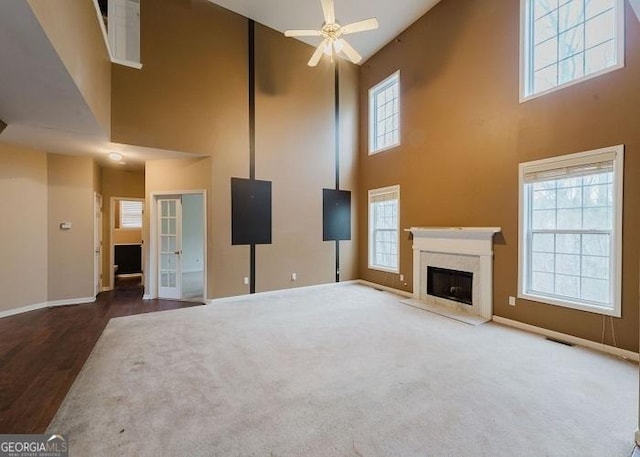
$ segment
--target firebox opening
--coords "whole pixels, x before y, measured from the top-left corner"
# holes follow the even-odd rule
[[[473,273],[428,266],[427,269],[427,294],[430,295],[451,300],[469,305],[472,305],[472,291]]]

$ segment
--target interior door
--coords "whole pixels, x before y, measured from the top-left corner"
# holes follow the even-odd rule
[[[102,283],[102,227],[102,196],[96,193],[94,203],[94,296],[101,292]]]
[[[159,253],[158,257],[159,263],[158,294],[159,298],[176,299],[182,298],[182,212],[181,199],[178,197],[163,197],[158,199],[158,211],[159,219],[158,223],[159,231],[158,230],[159,237],[158,241]]]

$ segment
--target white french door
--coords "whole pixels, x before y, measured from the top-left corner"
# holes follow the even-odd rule
[[[94,192],[94,296],[97,296],[100,292],[102,288],[102,242],[103,244],[102,235],[102,196]]]
[[[163,197],[158,199],[158,236],[158,256],[159,260],[158,277],[158,298],[177,299],[182,298],[182,209],[181,198],[171,197]]]

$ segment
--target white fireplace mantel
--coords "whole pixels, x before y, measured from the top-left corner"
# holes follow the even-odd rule
[[[487,319],[492,319],[493,251],[493,236],[501,231],[501,227],[413,227],[405,231],[413,233],[413,270],[414,298],[419,300],[423,298],[426,291],[426,276],[421,267],[421,259],[430,253],[447,254],[466,256],[476,256],[479,258],[480,280],[479,303],[474,307],[475,313]]]

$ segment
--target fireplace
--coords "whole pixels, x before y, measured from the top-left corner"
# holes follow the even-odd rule
[[[493,278],[493,236],[502,230],[498,227],[413,227],[407,230],[413,234],[413,302],[422,303],[430,307],[441,307],[491,320],[493,313],[492,292]]]
[[[473,284],[473,273],[469,272],[431,266],[427,266],[427,294],[469,305],[473,304],[472,298]]]

